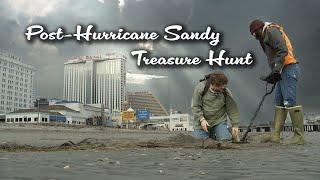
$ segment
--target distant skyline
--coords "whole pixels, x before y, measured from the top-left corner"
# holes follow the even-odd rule
[[[259,76],[269,73],[266,58],[259,44],[249,33],[249,23],[256,18],[281,24],[292,42],[295,54],[299,60],[303,74],[299,80],[298,95],[298,100],[302,105],[305,113],[319,113],[320,101],[320,86],[315,78],[320,77],[319,67],[320,63],[319,45],[320,35],[319,13],[320,2],[315,0],[299,1],[284,0],[256,1],[251,0],[235,1],[228,1],[208,0],[204,1],[190,0],[98,0],[94,1],[86,0],[18,0],[2,0],[0,4],[1,21],[0,48],[9,51],[22,58],[24,63],[29,64],[38,69],[35,80],[38,97],[62,98],[63,92],[63,64],[70,57],[101,54],[113,52],[127,56],[127,70],[132,74],[146,74],[144,81],[130,85],[127,91],[142,90],[150,90],[168,109],[170,105],[183,112],[190,111],[191,95],[195,86],[204,75],[216,69],[206,65],[188,68],[167,68],[137,67],[135,58],[130,55],[131,51],[142,47],[151,50],[153,55],[178,56],[201,56],[206,57],[210,49],[216,50],[227,49],[234,55],[239,55],[249,51],[254,53],[256,64],[250,68],[221,68],[231,80],[229,86],[241,110],[241,121],[248,122],[264,92],[264,83],[259,80]],[[74,31],[76,24],[95,24],[99,30],[112,30],[122,27],[132,30],[141,31],[162,31],[165,26],[172,24],[183,24],[189,30],[203,31],[208,25],[212,25],[217,31],[222,32],[222,41],[219,47],[209,47],[207,42],[180,43],[170,43],[162,41],[141,43],[112,42],[82,43],[71,41],[48,43],[37,40],[31,43],[26,41],[24,34],[29,24],[43,24],[51,31],[63,26],[67,31]],[[262,121],[268,121],[273,119],[273,94],[267,98],[258,119]]]

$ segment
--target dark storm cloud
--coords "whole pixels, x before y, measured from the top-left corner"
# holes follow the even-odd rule
[[[242,120],[249,120],[265,90],[264,84],[258,80],[259,76],[268,73],[266,58],[261,49],[257,41],[251,38],[248,30],[248,26],[251,21],[256,18],[282,24],[291,38],[293,44],[296,49],[296,55],[301,61],[303,75],[299,84],[298,95],[298,100],[303,104],[306,111],[315,111],[319,105],[319,87],[310,79],[319,75],[316,67],[320,65],[315,59],[319,58],[317,52],[318,48],[316,39],[319,35],[315,22],[319,17],[319,13],[317,13],[315,2],[290,2],[290,6],[288,6],[289,1],[282,2],[274,1],[266,1],[262,2],[250,1],[205,1],[201,3],[189,3],[192,7],[181,9],[177,7],[164,5],[161,11],[152,12],[152,15],[147,14],[146,21],[152,24],[156,22],[160,25],[174,23],[177,17],[182,16],[166,16],[173,12],[178,14],[181,13],[192,12],[192,15],[185,15],[185,19],[181,18],[175,22],[188,23],[188,29],[193,29],[202,30],[209,24],[215,25],[217,31],[222,31],[223,35],[223,40],[221,48],[225,48],[230,49],[232,55],[238,55],[249,50],[255,52],[257,62],[254,68],[250,69],[232,69],[224,68],[224,70],[229,76],[231,80],[230,87],[233,91],[234,95],[240,104]],[[198,79],[203,75],[211,71],[211,67],[206,67],[199,69],[186,71],[173,69],[169,72],[160,70],[170,77],[172,84],[170,84],[171,92],[176,99],[172,106],[178,108],[179,106],[184,107],[186,96],[191,94]],[[272,119],[273,109],[273,97],[269,97],[266,102],[259,116],[260,120],[268,120]],[[185,54],[207,56],[207,47],[200,45],[189,46],[185,45],[184,50]],[[186,78],[188,73],[192,73],[195,75],[190,79]],[[173,48],[174,50],[179,52],[180,48]],[[155,3],[153,4],[158,7],[160,5]],[[129,17],[135,17],[132,13]],[[204,52],[198,49],[206,49]],[[299,47],[304,50],[298,51]],[[163,21],[160,17],[165,17]],[[157,19],[157,21],[152,21],[152,19]],[[317,99],[317,101],[312,101],[312,99]],[[165,53],[163,49],[161,53]],[[151,11],[148,8],[147,12]],[[185,80],[189,81],[186,84]],[[306,27],[313,27],[312,29]]]
[[[0,48],[10,50],[14,48],[15,53],[24,58],[27,63],[31,64],[39,69],[38,86],[39,96],[62,98],[63,62],[70,57],[91,54],[98,52],[120,51],[128,57],[128,69],[137,73],[146,73],[169,76],[169,80],[151,80],[143,87],[132,87],[131,89],[141,88],[152,91],[167,107],[171,106],[184,112],[190,111],[190,99],[194,87],[202,76],[216,69],[205,65],[200,67],[188,68],[137,68],[135,59],[130,56],[130,50],[138,48],[135,44],[115,43],[78,43],[69,41],[60,43],[48,44],[38,42],[31,44],[26,42],[23,38],[23,33],[30,22],[45,24],[51,31],[59,26],[65,27],[67,31],[74,31],[75,24],[85,24],[93,23],[98,26],[98,30],[112,30],[120,27],[124,27],[130,30],[154,30],[162,33],[165,26],[176,23],[184,24],[189,31],[194,30],[203,31],[207,25],[213,25],[216,31],[221,32],[223,36],[221,44],[218,48],[209,47],[207,43],[176,43],[154,42],[154,55],[166,55],[201,56],[206,58],[210,48],[216,51],[223,49],[229,49],[231,55],[242,55],[249,51],[254,52],[257,62],[253,68],[221,68],[231,79],[229,86],[240,106],[241,112],[241,121],[248,121],[255,108],[264,92],[264,84],[258,80],[260,75],[268,73],[266,58],[258,44],[250,35],[248,26],[251,21],[256,18],[282,24],[293,43],[296,55],[300,60],[303,73],[299,85],[298,97],[307,112],[319,112],[320,96],[319,92],[320,87],[315,79],[320,75],[318,70],[320,57],[319,53],[320,27],[318,20],[320,16],[318,9],[320,2],[316,1],[278,1],[274,0],[268,1],[215,1],[209,0],[205,1],[187,0],[143,0],[135,1],[127,0],[120,11],[119,2],[115,0],[105,0],[104,3],[86,0],[80,1],[73,0],[69,1],[61,1],[53,11],[41,16],[14,9],[8,1],[1,1],[0,8],[0,14],[2,18],[0,22],[1,33],[0,38]],[[272,119],[273,110],[272,109],[273,97],[269,96],[258,119],[263,121]],[[13,48],[12,42],[16,42]]]

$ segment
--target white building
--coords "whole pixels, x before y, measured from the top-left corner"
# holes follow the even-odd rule
[[[159,127],[167,129],[170,131],[194,131],[193,124],[193,116],[191,116],[188,114],[171,113],[169,116],[152,116],[151,115],[150,120],[142,122],[141,125],[141,127],[147,125],[155,127]]]
[[[193,116],[191,116],[188,114],[170,114],[169,130],[172,131],[192,131],[194,130],[193,125]]]
[[[125,100],[126,86],[126,57],[113,54],[106,54],[108,55],[86,56],[77,57],[73,59],[69,59],[64,65],[64,99],[71,101],[77,101],[81,103],[88,104],[104,104],[104,106],[112,111],[115,110],[122,110],[122,104]]]
[[[51,112],[42,112],[44,111],[39,112],[33,111],[23,112],[19,111],[21,112],[16,112],[10,113],[6,115],[6,123],[49,123],[50,116]],[[40,120],[40,121],[38,120],[39,118]]]
[[[37,108],[20,109],[14,112],[6,114],[6,122],[9,123],[49,123],[50,121],[57,122],[61,122],[67,124],[85,125],[87,119],[95,119],[101,118],[102,113],[101,112],[101,107],[92,106],[90,105],[86,105],[79,103],[70,103],[64,102],[66,103],[59,103],[46,106],[41,106],[39,109]],[[108,118],[109,113],[106,109],[104,113],[104,118]],[[37,120],[40,119],[40,121]]]
[[[18,57],[10,53],[0,50],[0,84],[1,82],[0,89],[0,114],[8,113],[23,108],[28,108],[33,106],[34,96],[34,84],[35,68],[32,66],[23,63],[20,57]]]
[[[153,122],[157,122],[157,124],[155,124],[159,127],[161,127],[169,130],[170,122],[170,116],[151,116],[150,118],[150,122],[153,123]]]
[[[91,118],[97,117],[101,117],[102,113],[101,110],[102,112],[101,104],[86,104],[70,102],[65,102],[61,101],[63,102],[56,102],[55,105],[51,105],[48,107],[59,106],[63,106],[66,108],[73,110],[74,111],[56,111],[67,117],[67,124],[86,124],[86,119]],[[104,114],[104,119],[108,119],[110,115],[110,114],[107,108],[103,110]]]

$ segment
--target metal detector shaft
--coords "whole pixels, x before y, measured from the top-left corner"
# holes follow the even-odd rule
[[[247,135],[252,126],[254,121],[258,114],[258,113],[260,110],[266,97],[267,96],[272,93],[274,89],[276,84],[273,84],[272,89],[268,92],[267,88],[268,86],[268,82],[266,85],[266,92],[262,98],[257,109],[254,114],[250,121],[250,123],[247,129],[247,130],[244,135],[242,139],[240,140],[243,142],[247,141],[246,140]]]

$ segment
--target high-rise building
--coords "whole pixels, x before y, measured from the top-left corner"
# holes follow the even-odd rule
[[[145,109],[150,110],[151,115],[154,116],[168,116],[168,114],[166,110],[157,98],[149,91],[144,91],[140,92],[128,92],[128,102],[130,105],[134,110]]]
[[[116,110],[122,110],[122,104],[125,100],[126,86],[126,57],[117,55],[113,53],[114,54],[110,54],[91,56],[83,56],[70,59],[64,64],[64,99],[71,101],[77,101],[81,103],[88,104],[102,104],[111,111]]]
[[[0,84],[1,82],[0,91],[0,113],[8,113],[23,108],[29,108],[33,106],[34,96],[34,78],[36,69],[32,66],[26,64],[22,62],[21,58],[14,55],[14,54],[4,51],[0,50]]]

